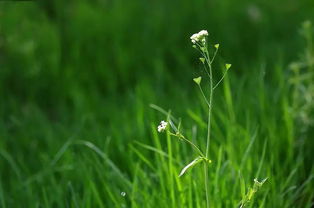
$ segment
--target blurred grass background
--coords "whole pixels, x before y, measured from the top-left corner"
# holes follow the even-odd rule
[[[300,163],[301,169],[295,177],[295,185],[304,183],[313,172],[313,142],[306,139],[302,144],[305,149],[295,150],[297,128],[285,110],[290,101],[287,81],[288,65],[297,59],[306,46],[299,33],[300,26],[303,20],[314,20],[314,2],[310,0],[239,1],[225,0],[200,0],[196,1],[182,0],[164,1],[124,0],[68,1],[55,0],[51,1],[0,1],[0,8],[0,178],[0,198],[2,207],[109,207],[134,206],[138,202],[138,207],[155,207],[159,195],[153,195],[141,204],[141,199],[125,200],[118,196],[136,177],[135,166],[147,173],[145,181],[157,180],[146,166],[142,167],[138,154],[134,153],[133,142],[138,141],[152,145],[152,127],[165,118],[149,107],[150,102],[171,110],[175,116],[187,117],[185,124],[192,127],[194,114],[204,115],[204,106],[198,101],[199,95],[191,79],[204,74],[189,40],[190,35],[202,29],[208,29],[211,44],[220,43],[221,49],[216,66],[218,70],[223,62],[233,63],[228,80],[216,93],[217,107],[213,134],[221,139],[213,142],[213,149],[224,145],[235,161],[241,161],[241,155],[251,140],[234,140],[231,135],[237,135],[238,124],[251,133],[256,126],[258,140],[255,156],[251,156],[251,164],[246,167],[248,180],[255,174],[254,163],[258,163],[266,138],[268,142],[268,165],[263,176],[287,178],[295,165]],[[313,198],[313,189],[309,188],[280,207],[303,207],[310,205]],[[276,191],[276,182],[270,183],[265,207],[279,207],[278,200],[283,200]],[[79,146],[69,147],[71,142],[77,142],[81,140],[91,141],[106,154],[101,158],[93,152]],[[146,184],[145,190],[155,189],[156,184]],[[216,206],[229,207],[226,200]],[[112,170],[111,161],[122,175]],[[305,137],[312,138],[312,129]],[[299,163],[294,160],[301,153]],[[151,155],[145,151],[142,156]]]

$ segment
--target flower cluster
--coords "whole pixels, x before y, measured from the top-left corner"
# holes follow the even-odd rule
[[[163,132],[166,128],[168,124],[167,122],[163,121],[161,121],[158,127],[158,132]]]
[[[207,30],[201,30],[200,32],[193,34],[190,38],[193,44],[196,44],[198,42],[202,42],[204,45],[206,41],[206,36],[208,36],[208,34]]]

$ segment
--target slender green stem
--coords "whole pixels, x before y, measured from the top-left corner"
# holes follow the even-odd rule
[[[212,62],[210,59],[209,54],[207,48],[205,48],[205,59],[206,59],[209,71],[210,85],[209,107],[208,110],[208,120],[207,133],[206,150],[205,157],[208,158],[209,152],[210,139],[211,129],[211,114],[213,95],[213,84],[212,69],[212,65],[211,67]],[[208,165],[209,164],[205,163],[204,168],[205,185],[206,201],[206,207],[208,208],[210,207],[209,202],[208,180]]]
[[[206,202],[206,208],[209,208],[210,207],[209,202],[209,197],[208,192],[209,194],[208,185],[208,163],[205,162],[204,165],[204,170],[205,182],[205,186]]]
[[[229,69],[227,69],[223,75],[222,77],[213,88],[214,91],[217,86],[218,88],[218,86],[224,78],[226,75]]]
[[[170,135],[178,137],[189,144],[203,157],[205,157],[205,155],[203,153],[196,145],[186,138],[181,134],[175,134],[170,132]]]
[[[188,143],[195,148],[202,157],[205,157],[202,151],[193,143],[189,140],[187,139],[186,139],[182,134],[181,137],[184,141]]]
[[[209,152],[210,139],[211,127],[211,111],[212,107],[213,93],[213,81],[212,72],[212,68],[210,60],[207,49],[206,50],[206,54],[208,61],[209,59],[208,65],[210,77],[210,89],[209,106],[210,106],[208,110],[208,129],[207,134],[206,149],[206,153],[205,155],[207,159]]]
[[[210,105],[201,87],[201,85],[198,85],[200,89],[202,95],[205,100],[205,101],[209,108],[210,108]]]
[[[201,49],[206,47],[202,45],[198,43],[195,44],[199,47],[197,48],[198,50],[205,59],[207,64],[210,65],[211,63],[209,59],[208,60],[209,56],[206,55],[207,48],[206,49],[206,51]],[[210,78],[210,74],[207,69],[204,63],[204,67],[205,71]]]
[[[211,129],[211,113],[213,97],[214,86],[213,85],[212,64],[216,56],[218,49],[217,47],[211,61],[207,47],[198,43],[196,44],[200,49],[200,51],[202,55],[205,59],[207,64],[207,68],[205,64],[204,66],[205,70],[210,80],[210,91],[209,100],[207,100],[206,96],[205,96],[201,87],[199,85],[202,94],[208,106],[208,119],[207,134],[206,147],[205,158],[207,158],[208,160],[209,152],[210,141]],[[208,180],[208,163],[204,163],[204,172],[205,184],[206,204],[206,208],[210,207],[209,199]],[[217,84],[215,87],[218,86]],[[219,84],[220,80],[218,83]]]
[[[218,50],[218,48],[216,48],[215,52],[210,63],[211,64],[212,64],[217,54]]]

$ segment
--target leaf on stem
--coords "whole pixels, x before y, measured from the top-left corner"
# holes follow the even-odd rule
[[[225,64],[226,69],[228,70],[232,65],[230,64]]]
[[[201,76],[199,77],[193,79],[193,80],[196,84],[200,85],[202,77]]]
[[[186,171],[194,166],[200,162],[204,160],[204,158],[202,157],[198,157],[195,159],[183,168],[180,173],[179,176],[180,177],[185,174]]]

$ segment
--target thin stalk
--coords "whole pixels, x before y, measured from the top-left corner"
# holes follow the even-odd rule
[[[191,145],[202,157],[205,157],[202,151],[193,143],[189,140],[184,137],[184,136],[180,134],[180,135],[175,134],[170,132],[170,135],[175,136],[180,138],[184,141]]]
[[[205,101],[209,108],[210,108],[210,105],[201,87],[201,85],[198,85],[202,95]]]
[[[206,208],[209,208],[210,207],[209,202],[209,198],[208,191],[209,193],[208,188],[208,163],[204,163],[204,171],[205,181],[205,185],[206,201]]]
[[[208,63],[209,72],[210,78],[210,90],[209,103],[209,107],[210,105],[208,112],[208,128],[207,135],[206,148],[206,152],[205,156],[208,157],[209,151],[210,140],[211,120],[211,111],[212,107],[213,93],[213,83],[212,72],[212,68],[210,60],[207,49],[206,48],[206,53],[205,53],[207,57]]]
[[[223,75],[222,77],[213,88],[214,91],[216,88],[217,86],[218,88],[218,86],[224,78],[226,75],[229,69],[227,69]]]
[[[205,52],[204,50],[203,52],[202,48],[206,47],[204,46],[203,46],[198,43],[195,44],[200,48],[197,48],[197,49],[205,59],[207,64],[209,64],[207,65],[211,64],[211,61],[209,60],[209,56],[206,55],[207,47]],[[204,67],[205,71],[210,78],[210,74],[207,69],[204,63]]]
[[[209,105],[208,114],[207,138],[206,145],[206,150],[205,157],[208,158],[209,152],[210,139],[211,129],[211,114],[213,95],[213,82],[211,61],[209,55],[207,48],[206,47],[205,53],[208,66],[209,69],[210,87]],[[204,167],[205,169],[204,173],[205,175],[205,182],[206,202],[207,208],[209,208],[209,204],[208,185],[208,165],[206,162]]]
[[[204,65],[205,70],[210,80],[210,91],[209,102],[207,99],[202,90],[200,86],[199,85],[202,94],[208,106],[208,117],[207,134],[206,147],[205,158],[208,159],[209,153],[210,140],[211,130],[211,113],[213,97],[214,86],[213,85],[212,64],[215,58],[218,51],[218,46],[211,60],[208,50],[206,46],[198,43],[195,44],[200,48],[201,55],[205,58],[208,68]],[[204,172],[205,184],[206,204],[206,208],[210,207],[209,199],[208,180],[208,163],[204,163]],[[221,80],[217,83],[220,84]],[[223,79],[225,75],[223,75],[222,79]],[[218,86],[217,84],[215,87]]]
[[[215,52],[210,63],[211,64],[212,64],[217,54],[218,50],[218,48],[216,48]]]
[[[172,152],[172,144],[170,136],[171,136],[169,131],[169,134],[167,134],[167,138],[168,152],[169,158],[168,163],[170,175],[169,180],[171,189],[170,190],[171,199],[172,205],[173,207],[177,207],[176,204],[174,188],[175,186],[173,179],[174,172],[173,168],[172,159],[173,161]]]

